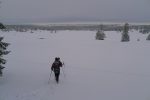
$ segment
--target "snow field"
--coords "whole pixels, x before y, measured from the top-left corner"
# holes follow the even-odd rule
[[[131,42],[120,42],[121,38],[121,34],[117,32],[105,32],[107,38],[103,41],[95,40],[95,36],[96,32],[92,31],[59,31],[55,34],[47,31],[36,31],[33,33],[26,32],[21,33],[17,32],[7,32],[9,33],[0,32],[1,36],[4,36],[5,41],[11,44],[8,49],[11,50],[11,53],[5,57],[8,61],[5,66],[4,75],[0,80],[0,100],[60,100],[58,99],[65,100],[149,100],[150,98],[149,94],[150,90],[149,83],[150,85],[150,74],[149,61],[150,57],[149,54],[150,46],[149,41],[145,41],[147,36],[139,33],[135,31],[129,33]],[[65,63],[65,67],[61,70],[60,83],[56,84],[53,73],[50,79],[49,84],[48,82],[50,74],[50,68],[52,63],[57,55]],[[138,38],[141,41],[137,41]]]

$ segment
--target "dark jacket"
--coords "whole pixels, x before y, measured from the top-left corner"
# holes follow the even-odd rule
[[[52,65],[51,70],[55,71],[53,72],[60,71],[60,67],[62,67],[62,62],[60,61],[56,61],[56,59]]]

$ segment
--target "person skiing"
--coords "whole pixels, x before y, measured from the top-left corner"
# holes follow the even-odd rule
[[[60,68],[61,66],[62,68],[62,62],[61,62],[59,57],[56,57],[55,60],[52,65],[51,69],[54,73],[55,75],[55,79],[57,83],[59,82]]]

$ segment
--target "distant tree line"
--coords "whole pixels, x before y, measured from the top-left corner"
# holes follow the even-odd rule
[[[42,30],[52,31],[61,30],[84,30],[95,31],[100,30],[100,25],[96,24],[59,24],[61,25],[55,24],[51,24],[53,25],[5,25],[6,27],[7,28],[3,31],[15,31],[24,32],[29,31],[33,30],[31,31]],[[150,32],[150,25],[130,25],[129,28],[129,30],[136,30],[143,34],[148,33]],[[103,24],[103,31],[119,31],[119,32],[123,31],[124,28],[125,27],[119,24],[117,24],[107,25]]]

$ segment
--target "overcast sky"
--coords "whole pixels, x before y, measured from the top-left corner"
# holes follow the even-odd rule
[[[53,22],[58,21],[63,22],[68,21],[72,22],[79,21],[118,21],[139,22],[150,22],[150,0],[0,0],[2,2],[0,10],[0,21],[3,22]]]

